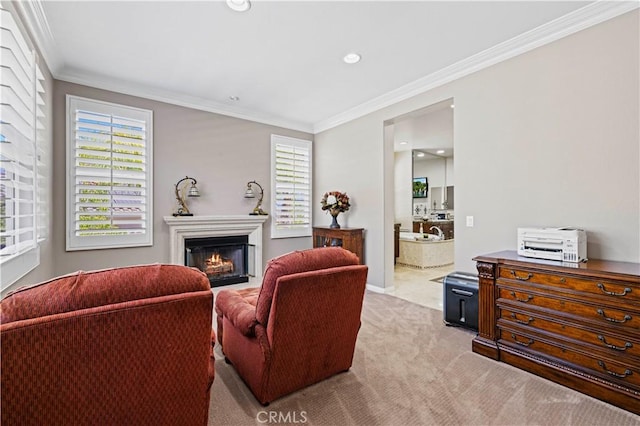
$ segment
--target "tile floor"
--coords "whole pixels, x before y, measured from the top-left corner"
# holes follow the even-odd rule
[[[443,283],[431,281],[442,277],[454,271],[454,264],[446,266],[433,268],[421,269],[412,268],[400,265],[395,265],[394,278],[394,289],[387,294],[431,308],[443,311]]]

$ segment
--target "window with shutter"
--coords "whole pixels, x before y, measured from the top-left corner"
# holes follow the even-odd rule
[[[50,179],[50,171],[51,160],[50,145],[48,141],[46,122],[46,110],[44,82],[44,77],[39,67],[36,64],[36,116],[35,125],[36,167],[37,172],[36,181],[36,231],[37,241],[42,241],[48,238],[50,209],[49,207],[51,202],[49,189]]]
[[[142,246],[152,245],[152,130],[152,111],[72,96],[67,96],[68,115],[67,138],[67,177],[67,251]]]
[[[312,226],[311,204],[312,188],[312,141],[276,135],[271,135],[271,183],[272,193],[271,210],[272,214],[271,231],[271,238],[281,238],[311,236]]]
[[[36,55],[11,12],[4,8],[0,8],[0,198],[0,263],[2,270],[0,277],[0,287],[3,289],[19,279],[39,264],[38,238],[45,239],[47,234],[46,222],[40,227],[38,215],[39,211],[37,203],[42,187],[48,185],[47,176],[40,176],[45,165],[39,162],[37,139],[41,137],[43,149],[46,149],[44,129],[41,125],[45,118],[43,77],[36,65]]]

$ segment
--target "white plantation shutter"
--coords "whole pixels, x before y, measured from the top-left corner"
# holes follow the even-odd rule
[[[67,96],[68,114],[67,170],[68,174],[67,191],[67,251],[141,246],[152,245],[152,209],[152,111],[71,96]]]
[[[1,288],[5,288],[34,268],[39,264],[39,251],[37,243],[37,214],[38,168],[36,139],[43,136],[37,133],[38,123],[37,115],[44,115],[42,76],[35,64],[36,55],[27,42],[12,14],[4,8],[0,8],[0,193],[0,242]],[[46,228],[42,234],[46,236]]]
[[[36,157],[36,168],[37,172],[36,181],[36,234],[38,242],[48,238],[50,209],[49,208],[51,202],[48,188],[49,182],[51,158],[50,145],[48,142],[46,123],[46,110],[44,82],[44,77],[40,69],[36,63],[36,104],[35,108],[36,116],[35,125]]]
[[[271,238],[278,238],[311,236],[312,227],[311,208],[312,145],[310,141],[275,135],[271,135],[271,164],[272,210]]]

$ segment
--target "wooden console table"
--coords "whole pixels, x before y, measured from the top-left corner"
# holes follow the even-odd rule
[[[513,250],[475,257],[479,274],[479,332],[472,344],[472,351],[512,365],[640,415],[640,264],[634,263],[594,260],[577,264],[555,261],[539,260],[519,256]]]
[[[364,228],[343,228],[313,227],[313,247],[339,246],[356,254],[362,265],[364,262],[363,254],[364,238]]]

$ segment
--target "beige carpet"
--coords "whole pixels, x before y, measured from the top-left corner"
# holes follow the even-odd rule
[[[225,363],[217,346],[216,378],[213,385],[209,418],[209,425],[297,424],[338,426],[345,425],[389,425],[393,426],[438,425],[640,425],[640,417],[618,408],[502,363],[496,362],[470,352],[473,332],[458,328],[446,327],[442,321],[442,313],[390,296],[366,292],[362,321],[352,370],[273,402],[267,407],[261,407],[230,365]]]

